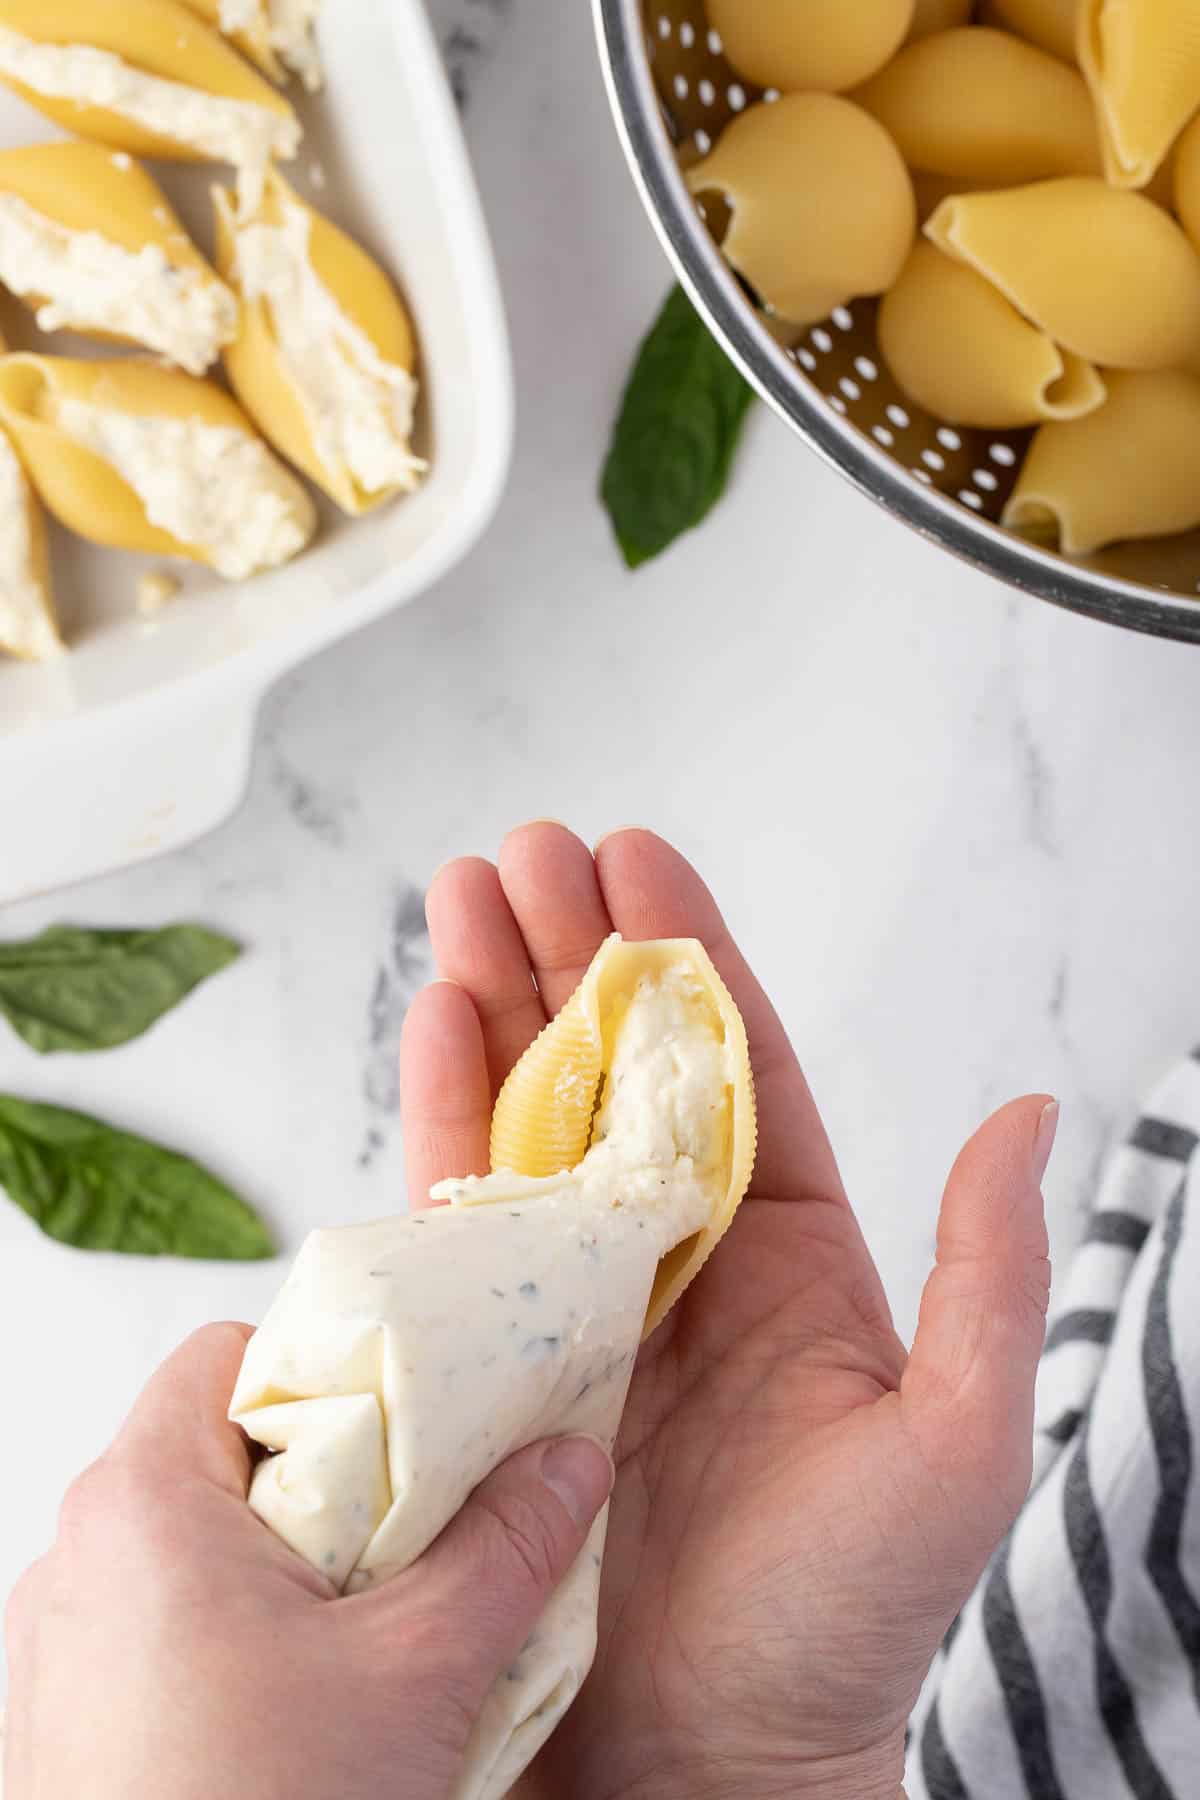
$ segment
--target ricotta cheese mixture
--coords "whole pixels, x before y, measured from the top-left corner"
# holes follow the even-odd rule
[[[220,23],[222,31],[229,34],[251,30],[265,23],[268,42],[287,68],[300,77],[309,92],[318,92],[322,85],[322,72],[313,32],[321,0],[220,0]]]
[[[23,470],[7,439],[0,436],[0,645],[35,660],[44,660],[61,653],[62,644],[46,606],[45,596],[34,570],[29,514],[29,494]]]
[[[503,1173],[443,1183],[433,1194],[453,1204],[411,1217],[314,1233],[246,1353],[230,1410],[252,1438],[284,1453],[259,1464],[250,1503],[272,1528],[342,1589],[353,1592],[399,1572],[424,1550],[492,1467],[515,1450],[544,1436],[586,1431],[611,1445],[616,1435],[658,1262],[667,1251],[708,1224],[725,1191],[732,1128],[729,1056],[697,979],[682,967],[641,979],[618,1029],[590,1150],[576,1169],[538,1180]],[[562,1715],[592,1664],[605,1513],[519,1656],[491,1692],[471,1743],[456,1800],[500,1800]]]
[[[73,329],[108,332],[131,337],[194,374],[202,374],[237,332],[238,303],[231,291],[215,277],[193,267],[174,268],[162,247],[152,243],[133,253],[95,231],[74,231],[30,207],[17,195],[0,192],[0,283],[18,295],[38,297],[37,321],[42,330]]]
[[[411,490],[427,466],[410,448],[417,383],[408,370],[384,360],[368,337],[346,314],[312,268],[309,252],[310,217],[305,209],[283,201],[281,223],[237,226],[236,275],[247,302],[265,301],[283,362],[302,402],[318,456],[333,480],[347,472],[368,496],[392,489]]]
[[[242,205],[248,208],[255,205],[270,157],[289,159],[297,153],[301,134],[297,120],[255,103],[232,99],[138,70],[115,54],[86,45],[44,44],[6,28],[0,28],[0,71],[36,93],[108,110],[151,132],[173,140],[205,157],[230,163],[238,169]]]
[[[216,426],[193,419],[135,415],[100,407],[69,397],[58,399],[54,420],[62,430],[106,460],[137,494],[150,522],[204,553],[211,566],[227,578],[240,579],[288,560],[308,542],[315,521],[311,503],[301,485],[258,439],[233,427]]]

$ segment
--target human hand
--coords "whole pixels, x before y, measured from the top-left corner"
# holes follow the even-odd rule
[[[6,1800],[210,1800],[216,1795],[261,1800],[445,1800],[453,1792],[464,1749],[487,1691],[515,1656],[577,1552],[612,1483],[608,1456],[587,1438],[533,1446],[513,1457],[480,1487],[438,1540],[407,1571],[376,1591],[346,1598],[272,1534],[245,1504],[252,1462],[245,1437],[224,1417],[250,1328],[226,1323],[197,1332],[155,1375],[111,1449],[75,1483],[64,1502],[55,1547],[18,1583],[7,1614],[11,1685],[5,1768]]]
[[[410,1197],[418,1205],[438,1178],[487,1170],[489,1110],[501,1080],[535,1034],[568,997],[604,936],[700,938],[739,1004],[748,1029],[759,1104],[759,1152],[751,1191],[714,1258],[640,1354],[618,1443],[596,1663],[576,1703],[519,1788],[523,1800],[695,1800],[728,1795],[743,1800],[895,1800],[902,1780],[904,1725],[940,1640],[1026,1494],[1030,1474],[1033,1385],[1050,1283],[1039,1183],[1052,1145],[1057,1110],[1042,1096],[1013,1102],[991,1118],[961,1152],[942,1199],[937,1252],[911,1354],[901,1344],[811,1096],[779,1020],[729,937],[712,897],[686,861],[652,833],[625,830],[604,840],[594,855],[564,827],[539,822],[510,834],[495,866],[467,858],[440,871],[427,901],[434,951],[445,981],[419,995],[405,1027],[402,1086]]]

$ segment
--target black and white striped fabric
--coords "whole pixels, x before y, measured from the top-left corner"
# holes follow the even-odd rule
[[[1200,1444],[1200,1052],[1168,1076],[1106,1172],[1084,1242],[1071,1265],[1049,1331],[1038,1379],[1034,1483],[1022,1512],[948,1638],[910,1731],[907,1784],[910,1800],[1195,1800],[1200,1794],[1200,1475],[1193,1468]]]

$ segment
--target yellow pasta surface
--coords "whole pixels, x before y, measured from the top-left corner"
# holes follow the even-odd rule
[[[881,303],[878,321],[879,347],[896,381],[914,401],[941,420],[965,426],[996,429],[1024,427],[1045,419],[1072,418],[1090,412],[1103,402],[1106,388],[1095,367],[1063,350],[1024,317],[984,278],[927,243],[917,243],[898,281]]]
[[[1083,554],[1123,539],[1145,538],[1185,531],[1200,525],[1200,378],[1178,371],[1117,372],[1108,377],[1109,395],[1105,405],[1085,418],[1042,426],[1033,441],[1003,516],[1005,524],[1042,540],[1057,541],[1065,552]]]
[[[1107,179],[1118,187],[1144,187],[1163,160],[1178,133],[1200,106],[1200,6],[1191,0],[1080,0],[1078,31],[1080,63],[1095,99]]]
[[[755,83],[784,91],[807,90],[839,92],[858,84],[884,65],[902,43],[913,21],[914,0],[708,0],[707,16],[721,37],[726,56],[735,69]]]
[[[989,279],[1025,316],[1063,346],[1088,361],[1120,368],[1153,369],[1200,364],[1200,261],[1180,227],[1149,199],[1088,178],[1065,178],[1002,191],[970,194],[945,200],[925,225],[927,237]]]
[[[26,475],[14,444],[0,429],[0,517],[4,518],[0,539],[0,652],[27,661],[46,661],[58,656],[64,648],[58,623],[44,519],[41,506]],[[0,358],[7,348],[0,336]]]
[[[972,14],[972,0],[917,0],[908,36],[908,41],[915,41],[928,35],[967,24]]]
[[[220,31],[274,83],[281,84],[287,80],[287,73],[272,47],[265,8],[254,8],[249,23],[237,29],[224,31],[222,27],[222,0],[182,0],[185,4],[215,30]]]
[[[686,173],[693,193],[717,192],[725,197],[732,215],[722,244],[725,255],[772,311],[797,324],[814,322],[854,297],[882,293],[896,280],[911,247],[915,231],[915,204],[911,180],[892,139],[874,119],[847,99],[820,94],[786,96],[775,103],[755,105],[729,123],[713,152]]]
[[[980,22],[1004,27],[1064,60],[1075,63],[1077,55],[1077,38],[1076,27],[1078,0],[987,0],[980,10]]]
[[[883,124],[912,168],[957,179],[1001,186],[1061,175],[1100,175],[1099,144],[1090,96],[1083,78],[1055,57],[1004,32],[971,26],[939,33],[907,47],[871,81],[854,92],[853,98]]]
[[[1180,137],[1174,160],[1174,201],[1179,220],[1195,249],[1200,253],[1200,113]]]

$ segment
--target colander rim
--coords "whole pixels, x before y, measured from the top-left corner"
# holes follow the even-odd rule
[[[1181,641],[1200,642],[1200,601],[1086,568],[1018,538],[908,475],[861,431],[830,408],[761,323],[706,230],[681,174],[653,82],[642,17],[642,0],[593,0],[594,23],[606,88],[618,135],[643,205],[684,290],[730,357],[764,400],[812,449],[864,494],[936,545],[1009,585],[1052,604],[1127,629]]]

